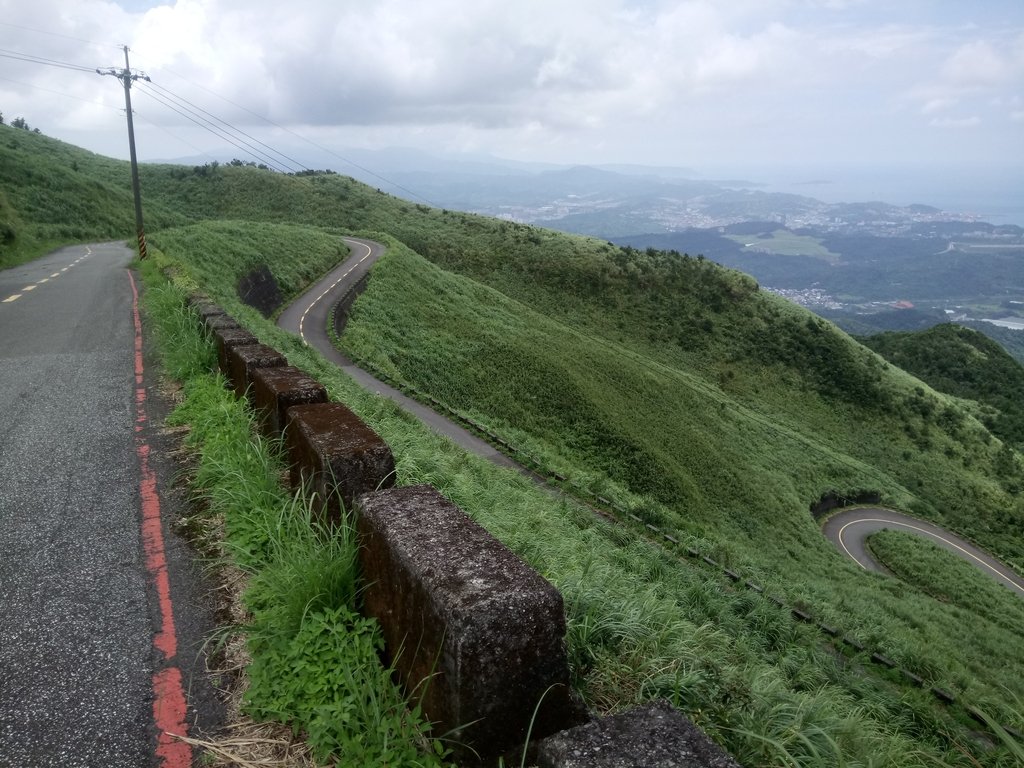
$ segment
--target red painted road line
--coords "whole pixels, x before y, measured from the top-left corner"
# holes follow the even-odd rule
[[[142,347],[142,329],[138,301],[138,290],[132,274],[128,272],[132,290],[132,307],[135,337],[134,343],[136,398],[136,419],[135,426],[137,454],[140,462],[140,495],[142,511],[142,537],[147,569],[157,592],[160,615],[160,628],[154,637],[154,646],[162,652],[165,661],[171,662],[176,654],[176,635],[173,618],[173,611],[162,530],[160,505],[155,474],[149,464],[150,449],[145,439],[143,430],[147,420]],[[155,672],[152,678],[154,697],[153,708],[154,720],[158,733],[156,755],[163,768],[191,768],[193,755],[191,746],[175,737],[187,735],[186,715],[187,711],[180,669],[174,664],[169,663],[166,667]]]

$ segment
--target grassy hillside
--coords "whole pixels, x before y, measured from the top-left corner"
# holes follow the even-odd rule
[[[943,709],[927,694],[823,644],[818,633],[751,592],[731,590],[721,576],[649,547],[636,529],[598,523],[590,515],[422,437],[422,430],[357,390],[237,300],[237,280],[264,262],[289,294],[338,255],[330,236],[339,229],[375,234],[391,244],[341,341],[351,353],[486,424],[563,474],[719,559],[923,676],[1021,728],[1024,660],[1018,652],[1024,628],[961,604],[947,604],[907,582],[867,574],[841,558],[823,538],[808,509],[827,491],[877,490],[887,502],[955,528],[1019,565],[1024,561],[1021,461],[978,421],[979,409],[934,391],[808,312],[761,292],[751,278],[681,254],[621,249],[607,243],[406,203],[336,175],[288,177],[248,168],[144,167],[143,192],[154,212],[150,240],[266,339],[327,380],[395,446],[403,480],[432,481],[554,581],[566,596],[575,682],[593,706],[607,710],[656,695],[666,695],[750,765],[969,765],[965,750],[986,765],[1011,765],[1013,758],[973,738],[970,724]],[[4,187],[10,209],[24,227],[58,226],[61,184],[54,184],[43,224],[24,213],[29,190]],[[97,187],[97,204],[118,204],[116,184]],[[49,167],[56,177],[76,172],[63,163]],[[6,164],[5,133],[0,135],[0,168]],[[116,170],[97,161],[97,177]]]
[[[0,269],[39,255],[54,247],[68,243],[134,237],[134,217],[128,164],[91,153],[39,134],[0,124]],[[146,200],[146,227],[155,229],[186,220],[155,200]]]
[[[977,331],[953,324],[944,324],[916,333],[886,333],[866,338],[862,341],[894,364],[913,374],[940,391],[983,404],[982,420],[992,433],[1020,450],[1024,447],[1024,367],[1006,352],[1000,344]]]

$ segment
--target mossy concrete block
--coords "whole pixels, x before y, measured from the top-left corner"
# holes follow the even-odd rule
[[[229,379],[231,375],[230,351],[235,347],[259,344],[258,339],[248,330],[237,328],[219,328],[213,331],[213,337],[217,351],[219,369]]]
[[[294,487],[309,483],[318,500],[321,512],[331,521],[341,520],[340,502],[349,507],[355,498],[365,493],[395,485],[395,463],[390,447],[352,411],[341,403],[328,403],[292,406],[287,413],[286,440],[291,468],[291,481]]]
[[[246,392],[250,392],[250,400],[252,400],[251,389],[253,372],[260,368],[279,367],[287,365],[287,359],[274,348],[263,344],[235,346],[230,350],[229,355],[230,380],[238,398],[245,396]]]
[[[218,314],[211,314],[201,318],[202,324],[209,334],[214,335],[220,330],[237,329],[241,327],[237,320],[223,312]]]
[[[537,744],[535,762],[538,768],[739,768],[739,764],[704,733],[663,699],[553,735]]]
[[[227,316],[226,311],[218,305],[204,299],[195,301],[191,305],[193,309],[196,313],[201,323],[205,326],[206,320],[209,318]]]
[[[586,721],[585,713],[571,696],[564,638],[566,628],[562,598],[558,590],[435,489],[424,484],[367,494],[357,501],[357,529],[360,540],[360,559],[367,586],[364,596],[365,610],[380,623],[388,654],[408,692],[418,699],[436,734],[450,733],[449,742],[471,748],[487,762],[525,742],[529,733],[539,738]],[[537,703],[542,704],[529,731]]]
[[[282,436],[287,424],[287,410],[293,406],[328,402],[328,395],[324,385],[298,368],[286,365],[276,367],[255,369],[252,373],[252,381],[251,394],[254,406],[259,414],[264,434],[273,439]]]

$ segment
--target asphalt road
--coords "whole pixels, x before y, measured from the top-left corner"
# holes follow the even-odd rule
[[[934,524],[890,510],[879,508],[854,508],[842,511],[828,518],[823,528],[824,534],[845,554],[865,569],[881,573],[891,574],[887,569],[871,557],[867,547],[867,539],[871,534],[884,529],[898,530],[923,537],[970,563],[981,571],[1009,588],[1024,599],[1024,579],[1007,566],[969,542]]]
[[[174,694],[187,690],[209,708],[212,698],[198,651],[208,622],[205,594],[186,548],[157,519],[147,521],[148,512],[163,496],[165,516],[175,507],[169,490],[173,469],[158,453],[161,441],[152,412],[161,408],[144,365],[132,280],[127,268],[133,254],[120,243],[68,247],[25,265],[0,272],[0,668],[0,766],[78,766],[187,768],[193,758],[157,726],[196,721],[193,707],[175,709]],[[179,597],[177,612],[196,614],[173,620],[169,597]],[[154,539],[163,545],[156,555]]]
[[[306,343],[315,348],[327,359],[337,365],[364,387],[392,400],[426,424],[430,429],[451,439],[465,449],[494,463],[533,477],[533,474],[466,429],[383,382],[358,367],[332,344],[327,331],[327,323],[332,308],[348,289],[362,278],[385,250],[383,245],[374,241],[345,237],[351,254],[348,258],[299,297],[280,314],[278,322],[279,327],[299,335]]]

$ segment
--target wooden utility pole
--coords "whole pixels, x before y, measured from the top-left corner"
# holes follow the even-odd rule
[[[123,83],[125,97],[133,192],[136,224],[139,253],[141,259],[146,258],[147,253],[143,221],[140,185],[134,133],[132,109],[130,95],[131,84],[136,80],[141,79],[149,81],[149,77],[142,73],[132,74],[129,63],[129,49],[126,44],[123,48],[125,59],[125,68],[119,72],[115,67],[104,70],[96,69],[97,73],[101,75],[110,75],[118,78]]]

